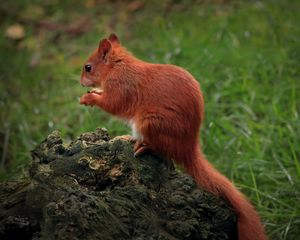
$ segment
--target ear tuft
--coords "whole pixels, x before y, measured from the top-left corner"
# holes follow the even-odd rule
[[[98,49],[98,54],[102,60],[106,61],[109,54],[110,54],[112,47],[111,43],[108,39],[104,39],[100,41]]]
[[[111,33],[108,39],[112,42],[119,43],[120,43],[119,39],[115,33]]]

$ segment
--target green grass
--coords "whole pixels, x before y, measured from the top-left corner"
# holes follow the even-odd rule
[[[81,67],[86,58],[97,45],[100,39],[112,31],[118,33],[124,45],[139,57],[150,62],[171,63],[179,65],[189,70],[200,81],[206,102],[206,115],[201,134],[203,148],[208,158],[220,171],[231,179],[254,203],[263,219],[271,239],[297,239],[300,235],[300,122],[299,118],[300,98],[300,28],[299,1],[271,1],[231,2],[224,4],[199,4],[189,5],[194,1],[173,1],[177,4],[167,5],[172,1],[160,1],[162,4],[146,4],[135,11],[130,11],[124,3],[117,2],[110,4],[106,1],[97,2],[94,8],[88,7],[96,1],[62,1],[58,4],[50,1],[36,5],[34,0],[29,5],[20,0],[0,5],[1,15],[0,56],[0,111],[1,179],[16,178],[23,174],[30,160],[30,150],[48,134],[55,129],[59,129],[66,140],[97,127],[107,127],[112,135],[126,134],[130,130],[117,120],[97,109],[88,109],[78,104],[79,98],[86,90],[79,85]],[[83,16],[89,20],[82,28],[86,32],[79,36],[74,36],[58,29],[49,30],[36,23],[42,20],[68,26]],[[26,37],[20,41],[12,41],[4,36],[5,29],[13,23],[20,23],[25,27]],[[5,149],[7,158],[3,163],[3,149]],[[40,8],[44,11],[35,10]]]

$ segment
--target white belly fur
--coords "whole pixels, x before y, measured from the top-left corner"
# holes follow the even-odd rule
[[[129,123],[129,124],[131,127],[132,133],[132,137],[137,140],[143,140],[143,136],[142,135],[138,130],[136,126],[136,124],[134,120],[130,120]]]

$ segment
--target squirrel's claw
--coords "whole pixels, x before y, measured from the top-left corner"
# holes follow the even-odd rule
[[[145,153],[146,152],[152,151],[151,150],[151,149],[147,144],[143,142],[138,141],[135,143],[134,150],[134,156],[137,157]]]

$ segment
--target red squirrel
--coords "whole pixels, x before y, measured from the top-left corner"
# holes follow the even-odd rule
[[[238,217],[238,234],[239,240],[263,240],[267,239],[264,228],[257,213],[254,208],[241,192],[239,192],[229,180],[215,169],[206,159],[200,148],[199,135],[200,128],[204,115],[204,99],[199,84],[191,74],[184,69],[174,65],[149,63],[136,58],[122,46],[118,38],[114,33],[107,38],[101,40],[98,48],[89,58],[83,67],[81,78],[81,85],[95,88],[81,97],[80,104],[99,107],[105,111],[122,119],[129,123],[132,127],[133,137],[136,141],[134,147],[135,155],[139,155],[147,151],[152,152],[167,159],[172,160],[184,167],[185,171],[194,178],[198,186],[203,188],[217,196],[223,198],[230,203],[237,213]]]

